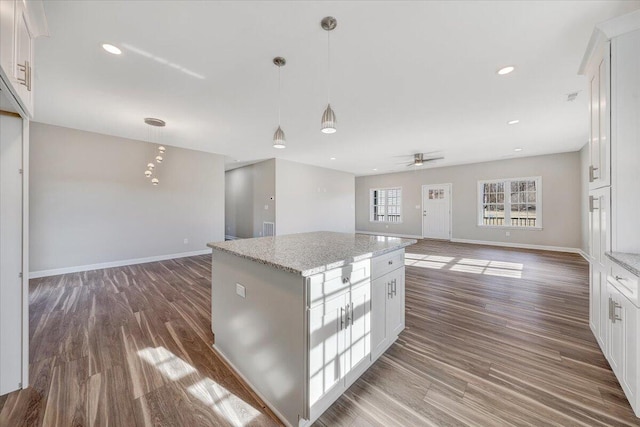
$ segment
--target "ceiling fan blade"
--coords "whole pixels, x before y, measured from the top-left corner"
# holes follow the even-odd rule
[[[422,160],[425,162],[440,160],[444,159],[444,157],[436,157],[432,158],[426,158]]]

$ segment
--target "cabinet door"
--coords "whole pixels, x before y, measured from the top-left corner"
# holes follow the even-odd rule
[[[16,91],[25,106],[27,111],[32,115],[33,107],[32,99],[33,67],[33,58],[32,51],[33,43],[31,33],[29,28],[26,8],[26,4],[21,1],[16,1],[15,32],[14,36],[15,48],[15,56],[14,79]]]
[[[404,311],[405,309],[404,291],[405,285],[405,273],[404,268],[394,271],[392,282],[392,293],[389,302],[387,325],[388,325],[389,335],[392,340],[404,329],[405,323]]]
[[[590,191],[589,198],[590,255],[594,263],[596,263],[604,270],[606,263],[605,252],[610,251],[611,246],[610,227],[610,186]]]
[[[624,310],[619,301],[624,297],[610,284],[607,285],[609,297],[608,302],[608,334],[609,350],[608,359],[612,369],[620,381],[622,374],[623,359],[625,350],[624,331],[625,321]]]
[[[389,344],[389,333],[387,326],[388,309],[392,286],[390,274],[387,274],[372,281],[371,287],[372,291],[371,300],[371,339],[372,356],[375,360],[385,351]]]
[[[592,189],[610,185],[610,160],[611,152],[610,135],[609,112],[609,96],[610,90],[609,81],[610,65],[609,54],[610,50],[607,45],[600,60],[592,70],[589,76],[590,88],[589,94],[590,98],[589,106],[590,108],[590,155],[589,188]]]
[[[13,79],[14,71],[14,23],[16,2],[12,0],[10,1],[0,0],[0,66],[7,78]]]
[[[371,287],[369,281],[351,289],[348,311],[349,312],[348,319],[349,326],[347,330],[346,344],[348,348],[345,353],[347,357],[347,365],[349,369],[347,376],[347,384],[349,384],[359,377],[369,365],[371,358]]]
[[[346,310],[348,299],[348,291],[309,310],[310,351],[309,356],[309,406],[311,407],[326,395],[340,395],[344,389],[344,384],[342,380],[346,371],[345,358],[345,344]]]
[[[620,294],[618,305],[614,308],[621,320],[615,320],[621,327],[622,331],[621,335],[624,343],[624,351],[622,361],[622,374],[621,384],[637,414],[640,410],[638,406],[638,388],[640,379],[638,375],[638,370],[640,363],[640,356],[638,349],[640,338],[640,331],[638,328],[638,313],[640,310],[631,303],[624,295]]]

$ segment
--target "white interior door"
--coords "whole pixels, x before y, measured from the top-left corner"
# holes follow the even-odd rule
[[[451,184],[431,184],[422,186],[423,230],[422,234],[424,238],[444,239],[450,240],[451,236]]]
[[[22,119],[16,117],[0,114],[0,395],[19,389],[22,376],[22,259],[22,177],[20,173],[22,166]]]

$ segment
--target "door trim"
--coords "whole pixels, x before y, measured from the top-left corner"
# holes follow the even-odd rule
[[[425,196],[424,198],[425,191],[425,187],[438,186],[443,187],[447,187],[449,192],[449,238],[444,240],[452,241],[453,226],[452,217],[452,183],[445,183],[443,184],[423,184],[421,187],[421,207],[424,212]],[[421,234],[422,238],[425,238],[424,233],[424,220],[422,215],[421,218]]]

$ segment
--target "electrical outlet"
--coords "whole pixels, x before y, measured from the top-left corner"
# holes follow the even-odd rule
[[[185,245],[189,243],[189,242],[188,238],[185,238],[183,242],[184,242]]]
[[[238,283],[236,283],[236,294],[243,298],[246,298],[246,288],[242,285]]]

